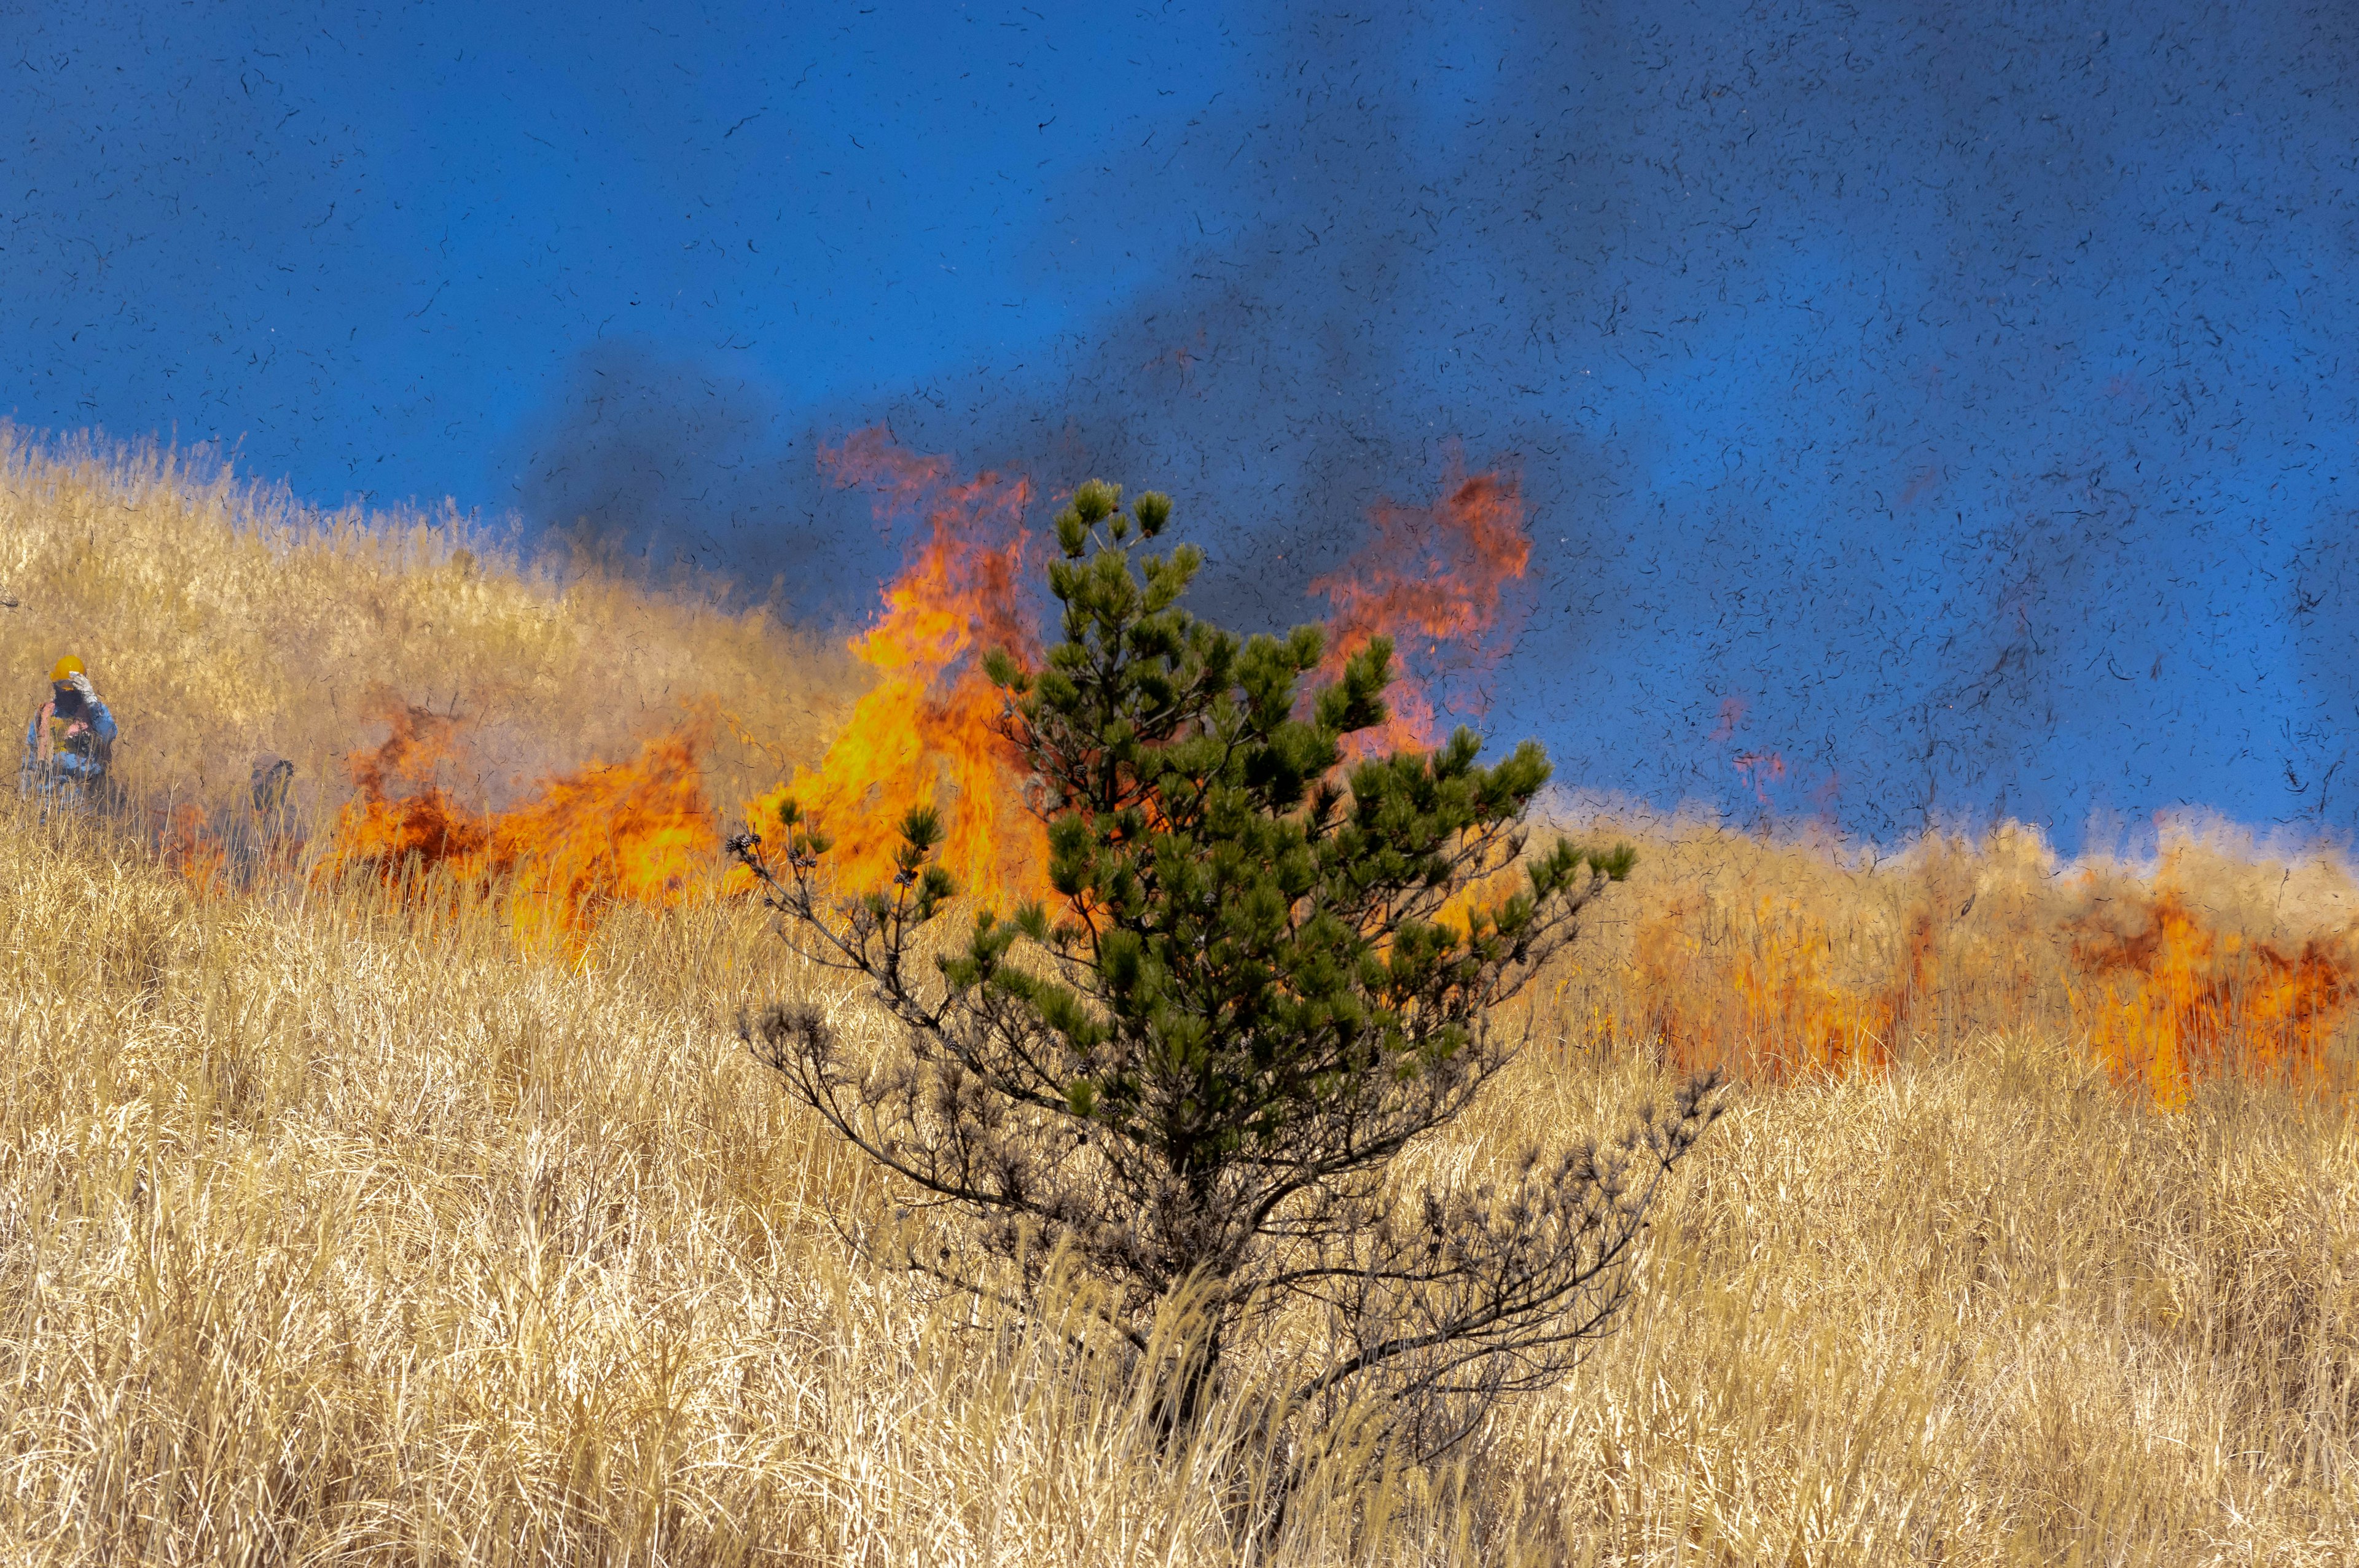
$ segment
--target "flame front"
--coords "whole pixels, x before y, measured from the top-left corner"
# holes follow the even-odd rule
[[[342,810],[331,848],[314,872],[323,879],[337,879],[363,868],[387,884],[444,867],[463,877],[480,867],[491,838],[488,821],[459,804],[435,778],[439,768],[455,754],[456,721],[420,707],[393,704],[381,693],[376,699],[390,730],[386,741],[370,751],[353,753],[349,764],[354,794]]]
[[[2171,1108],[2185,1105],[2197,1083],[2234,1069],[2261,1078],[2288,1076],[2312,1082],[2323,1074],[2326,1044],[2348,1017],[2355,993],[2348,944],[2310,938],[2297,951],[2214,930],[2201,918],[2179,888],[2166,886],[2150,901],[2136,928],[2125,934],[2083,921],[2072,931],[2072,955],[2080,978],[2071,993],[2074,1014],[2116,1079],[2147,1087],[2157,1103]]]
[[[1737,1058],[1751,1075],[1776,1080],[1799,1075],[1885,1068],[1934,982],[1932,922],[1921,910],[1909,922],[1899,960],[1885,977],[1865,985],[1839,979],[1832,935],[1823,920],[1797,902],[1763,896],[1753,909],[1751,939],[1720,947],[1692,935],[1694,905],[1676,902],[1646,923],[1638,935],[1632,989],[1653,1002],[1652,1026],[1668,1055],[1690,1067]]]
[[[2068,886],[2038,846],[2012,828],[1974,849],[1929,835],[1911,870],[1862,872],[1844,858],[1762,843],[1728,867],[1738,838],[1712,837],[1709,860],[1670,841],[1669,881],[1654,882],[1606,961],[1580,967],[1593,1030],[1693,1065],[1729,1064],[1760,1078],[1881,1069],[1910,1050],[2034,1028],[2075,1036],[2122,1083],[2166,1108],[2184,1106],[2206,1079],[2235,1074],[2348,1090],[2359,1074],[2350,1035],[2359,992],[2359,925],[2309,919],[2307,938],[2262,939],[2214,923],[2184,890],[2212,885],[2182,847],[2142,877],[2093,865]],[[1024,477],[957,477],[948,458],[904,452],[882,428],[821,449],[821,465],[840,485],[869,490],[880,520],[918,519],[906,563],[851,648],[872,680],[822,759],[744,806],[756,832],[771,830],[789,796],[835,844],[827,863],[842,892],[866,891],[891,878],[901,822],[914,806],[938,807],[947,830],[940,859],[965,892],[994,902],[1046,897],[1047,834],[1028,808],[1022,761],[1001,731],[1004,700],[980,666],[991,648],[1038,662],[1025,585],[1034,564],[1024,515],[1036,492]],[[492,894],[524,944],[577,949],[606,912],[626,904],[663,908],[723,890],[695,726],[646,742],[630,762],[550,777],[513,810],[463,803],[440,777],[462,752],[462,726],[384,696],[385,742],[351,758],[352,790],[312,876],[375,881],[430,910],[471,889]],[[1311,587],[1332,603],[1324,675],[1386,632],[1403,651],[1391,724],[1360,749],[1431,745],[1436,705],[1427,681],[1486,669],[1500,656],[1507,590],[1530,563],[1523,501],[1511,475],[1466,472],[1453,454],[1442,496],[1429,508],[1378,504],[1365,549]],[[162,802],[155,849],[200,897],[221,897],[292,877],[313,848],[258,788],[252,803],[215,814]],[[1781,752],[1749,747],[1733,759],[1766,807],[1790,771]],[[1712,742],[1734,742],[1746,718],[1742,697],[1724,700]],[[1493,892],[1480,881],[1442,911],[1452,921]]]
[[[981,669],[981,657],[995,647],[1029,659],[1038,650],[1023,612],[1022,585],[1030,539],[1023,515],[1034,494],[1029,480],[988,473],[954,482],[947,458],[908,453],[874,428],[821,449],[821,463],[839,485],[869,489],[880,522],[922,511],[924,524],[905,568],[884,590],[881,612],[850,648],[875,678],[816,769],[799,769],[788,782],[747,804],[747,820],[758,834],[775,828],[779,805],[792,798],[832,840],[831,871],[846,892],[875,888],[891,876],[901,821],[912,807],[933,806],[941,812],[947,836],[939,854],[962,892],[989,901],[1046,897],[1046,830],[1023,806],[1020,760],[997,729],[1004,699]]]
[[[2201,1083],[2228,1076],[2332,1087],[2341,1072],[2332,1050],[2359,1001],[2353,933],[2307,938],[2296,948],[2218,929],[2166,875],[2152,889],[2116,889],[2103,903],[2070,903],[1969,936],[1920,905],[1903,921],[1887,914],[1850,935],[1845,964],[1825,915],[1799,898],[1764,895],[1733,911],[1690,897],[1668,902],[1639,925],[1625,975],[1636,1012],[1606,1031],[1654,1041],[1666,1056],[1683,1065],[1730,1064],[1760,1079],[1884,1068],[1919,1035],[1939,1036],[1945,1011],[1973,1011],[1979,1029],[2034,1029],[2060,1022],[2041,998],[2059,997],[2073,1029],[2117,1082],[2167,1110],[2184,1107]]]
[[[699,734],[689,729],[649,740],[629,763],[592,766],[544,781],[535,796],[512,811],[478,813],[459,802],[435,778],[436,770],[456,752],[456,724],[418,707],[397,707],[386,715],[391,730],[386,743],[352,759],[354,795],[341,813],[332,844],[313,872],[329,881],[360,874],[418,898],[435,887],[497,890],[519,940],[535,946],[575,946],[614,904],[671,907],[714,887],[717,841],[702,788]]]

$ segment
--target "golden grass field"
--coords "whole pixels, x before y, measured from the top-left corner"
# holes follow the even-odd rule
[[[1611,1129],[1696,1056],[1730,1060],[1747,1081],[1658,1214],[1631,1311],[1562,1390],[1511,1406],[1452,1468],[1310,1493],[1277,1541],[1249,1540],[1224,1502],[1262,1466],[1241,1421],[1217,1420],[1183,1453],[1158,1453],[1147,1411],[1044,1332],[1010,1325],[862,1265],[841,1238],[894,1196],[823,1137],[735,1041],[742,1005],[820,988],[743,903],[617,910],[576,950],[523,952],[495,908],[419,914],[357,881],[208,892],[157,860],[151,827],[39,822],[10,798],[0,814],[0,1558],[23,1563],[1020,1564],[2359,1563],[2359,1133],[2350,1095],[2349,878],[2332,857],[2188,838],[2155,865],[2059,865],[2025,834],[1922,845],[1872,870],[1830,847],[1625,816],[1644,860],[1604,903],[1582,959],[1533,1000],[1534,1048],[1426,1162],[1469,1166],[1517,1141]],[[80,652],[125,727],[119,763],[142,806],[239,785],[254,751],[286,754],[322,822],[376,687],[483,718],[485,796],[628,745],[692,703],[723,710],[708,776],[724,802],[818,751],[852,695],[850,667],[823,643],[711,600],[517,564],[448,520],[323,518],[165,459],[11,442],[0,463],[1,686],[28,712],[58,653]],[[2305,974],[2327,1000],[2284,1000]]]

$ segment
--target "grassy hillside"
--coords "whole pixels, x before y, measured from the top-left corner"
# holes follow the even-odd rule
[[[206,461],[149,449],[36,444],[0,426],[0,708],[18,728],[46,696],[45,675],[60,654],[78,654],[123,726],[116,767],[142,806],[191,798],[210,804],[245,784],[254,756],[266,751],[296,763],[299,796],[311,805],[341,795],[348,753],[383,740],[389,708],[416,704],[464,723],[462,785],[501,800],[549,773],[626,755],[636,741],[701,718],[712,733],[705,764],[716,795],[734,801],[771,782],[824,736],[851,686],[842,648],[694,590],[658,592],[595,572],[526,565],[461,517],[313,513]]]
[[[1146,1412],[1056,1343],[860,1265],[844,1240],[897,1196],[840,1152],[736,1045],[731,1021],[749,1001],[840,989],[797,968],[763,919],[725,900],[615,910],[572,951],[523,950],[496,906],[405,907],[375,884],[285,879],[226,896],[159,864],[139,833],[32,819],[10,799],[0,821],[0,1560],[47,1563],[1232,1563],[1246,1552],[1223,1503],[1262,1471],[1223,1421],[1185,1454],[1158,1454]],[[1657,1217],[1634,1311],[1564,1389],[1509,1408],[1457,1469],[1308,1499],[1266,1563],[2351,1563],[2359,1552],[2359,1130],[2349,1097],[2348,880],[2332,859],[2186,840],[2157,866],[2060,865],[2024,835],[1923,847],[1873,869],[1821,848],[1625,817],[1646,857],[1582,955],[1533,1005],[1538,1044],[1426,1161],[1474,1167],[1516,1140],[1608,1129],[1690,1058],[1727,1058],[1749,1082]],[[377,680],[487,717],[522,772],[621,753],[695,690],[783,752],[815,750],[847,687],[842,657],[756,616],[503,563],[449,526],[313,520],[155,461],[44,459],[13,447],[0,492],[0,636],[28,709],[60,642],[81,651],[125,722],[125,764],[147,793],[242,783],[247,747],[284,752],[332,806],[345,752],[383,736],[347,711]],[[755,749],[714,761],[715,795],[776,776]]]

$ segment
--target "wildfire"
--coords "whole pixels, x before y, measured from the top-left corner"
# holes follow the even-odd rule
[[[396,704],[381,693],[376,699],[390,730],[386,741],[373,750],[353,754],[349,764],[355,793],[341,813],[332,845],[317,871],[322,878],[337,878],[355,868],[364,868],[387,883],[446,866],[462,873],[473,869],[491,839],[488,821],[458,803],[434,778],[440,767],[455,754],[456,721],[422,708]]]
[[[1693,906],[1674,903],[1638,932],[1634,979],[1654,1007],[1653,1025],[1667,1054],[1685,1066],[1739,1062],[1750,1075],[1776,1081],[1799,1075],[1887,1067],[1934,979],[1933,926],[1930,914],[1920,910],[1909,920],[1897,961],[1883,982],[1863,986],[1839,980],[1832,935],[1824,923],[1796,903],[1764,897],[1756,901],[1750,940],[1709,945],[1693,935]]]
[[[884,592],[881,612],[851,649],[875,678],[820,764],[747,804],[747,819],[758,833],[774,825],[780,804],[791,798],[832,838],[832,871],[845,888],[872,888],[891,875],[899,824],[910,807],[930,804],[941,811],[948,835],[940,857],[963,890],[987,899],[1045,897],[1046,833],[1023,806],[1019,762],[996,729],[1003,700],[981,671],[979,656],[996,646],[1027,658],[1038,652],[1021,591],[1030,541],[1023,514],[1036,494],[1028,480],[987,472],[959,481],[947,457],[907,452],[882,428],[867,428],[821,450],[819,461],[838,485],[870,490],[880,523],[923,517],[908,564]],[[1372,539],[1343,569],[1310,585],[1333,604],[1324,673],[1330,678],[1375,634],[1393,633],[1408,657],[1391,693],[1394,719],[1363,749],[1431,744],[1435,707],[1419,666],[1471,674],[1495,662],[1504,587],[1527,570],[1530,550],[1518,484],[1498,471],[1470,475],[1453,453],[1442,498],[1426,509],[1383,503],[1371,511]]]
[[[163,866],[178,874],[196,896],[204,899],[219,898],[226,892],[230,881],[230,860],[226,846],[212,831],[205,813],[195,805],[182,804],[173,807],[166,820],[158,852]]]
[[[632,761],[549,778],[532,799],[508,812],[478,812],[459,801],[435,779],[439,767],[454,755],[459,727],[449,719],[415,707],[394,706],[385,714],[391,731],[382,746],[355,755],[351,765],[354,794],[342,812],[332,846],[313,872],[323,881],[362,874],[417,897],[434,888],[497,889],[519,939],[538,946],[577,943],[608,908],[624,902],[663,908],[711,888],[717,840],[703,795],[698,734],[688,729],[648,741]]]
[[[2184,1107],[2200,1083],[2226,1075],[2327,1086],[2344,1071],[2332,1050],[2359,1004],[2359,958],[2352,933],[2309,937],[2297,946],[2245,937],[2211,924],[2167,873],[2152,890],[2120,890],[2106,905],[2062,900],[2022,910],[1946,942],[1930,906],[1874,917],[1865,935],[1845,954],[1816,902],[1783,895],[1757,897],[1745,914],[1692,897],[1667,902],[1638,926],[1622,984],[1636,1007],[1607,1032],[1651,1042],[1681,1065],[1727,1065],[1772,1082],[1802,1073],[1882,1069],[1915,1037],[1940,1037],[1945,1018],[1985,1029],[2054,1028],[2064,1022],[2041,998],[2069,1003],[2069,1022],[2118,1081],[2167,1110]]]
[[[1028,479],[987,473],[954,482],[947,458],[908,453],[876,428],[821,449],[820,461],[838,485],[870,489],[880,523],[921,511],[924,524],[904,568],[884,591],[881,613],[850,647],[875,678],[816,769],[799,769],[787,783],[747,804],[747,818],[758,833],[776,826],[777,806],[790,797],[833,839],[832,871],[846,889],[872,888],[889,877],[901,820],[913,806],[932,805],[941,811],[947,832],[940,859],[964,892],[987,899],[1044,897],[1046,832],[1023,808],[1017,760],[996,728],[1003,697],[982,671],[981,656],[996,647],[1028,658],[1038,648],[1021,605],[1028,538],[1023,514],[1034,493]]]
[[[1396,639],[1397,677],[1386,696],[1393,716],[1381,733],[1362,739],[1362,752],[1430,748],[1435,741],[1435,704],[1429,682],[1443,669],[1462,681],[1494,665],[1504,650],[1493,633],[1499,625],[1506,586],[1525,575],[1531,550],[1519,484],[1514,476],[1495,470],[1467,475],[1461,452],[1450,455],[1441,497],[1430,507],[1418,508],[1381,500],[1369,513],[1370,539],[1338,572],[1313,579],[1310,589],[1332,602],[1322,676],[1334,679],[1347,660],[1380,633]]]
[[[156,847],[158,860],[201,899],[211,900],[291,877],[304,853],[303,835],[289,798],[294,768],[275,755],[258,756],[244,799],[211,811],[186,800],[171,806],[164,812]]]
[[[1933,846],[1908,883],[1820,870],[1796,852],[1773,874],[1689,877],[1686,895],[1659,900],[1610,962],[1592,1032],[1655,1046],[1682,1065],[1731,1065],[1760,1079],[1884,1069],[1914,1044],[2027,1028],[2075,1033],[2122,1082],[2167,1109],[2184,1106],[2205,1079],[2234,1074],[2349,1087],[2348,1037],[2359,1000],[2359,927],[2277,943],[2216,926],[2183,890],[2204,875],[2170,858],[2153,880],[2097,901],[2094,870],[2076,894],[2016,851]],[[1027,809],[1020,760],[999,731],[1003,700],[980,666],[993,647],[1038,660],[1027,599],[1030,481],[986,472],[961,479],[947,458],[906,452],[880,427],[821,449],[821,466],[840,486],[866,489],[881,524],[916,523],[906,562],[851,649],[874,679],[822,759],[744,807],[756,831],[770,829],[789,796],[835,844],[827,864],[847,892],[889,879],[901,821],[913,806],[937,806],[947,828],[940,859],[966,892],[995,902],[1045,897],[1046,831]],[[380,694],[386,741],[350,758],[352,794],[310,874],[323,882],[364,878],[428,907],[472,890],[492,895],[525,945],[575,948],[606,912],[623,904],[670,907],[722,888],[696,724],[646,742],[630,761],[547,778],[523,804],[500,811],[462,801],[442,780],[463,749],[462,724]],[[1326,675],[1377,634],[1393,633],[1405,655],[1389,725],[1369,748],[1431,745],[1437,706],[1428,682],[1495,663],[1507,590],[1530,563],[1522,498],[1512,475],[1467,472],[1453,453],[1442,494],[1424,509],[1384,502],[1370,512],[1370,540],[1341,570],[1310,585],[1332,602]],[[212,813],[183,804],[163,814],[155,851],[200,897],[219,897],[295,875],[310,853],[288,795],[291,766],[269,755],[257,760],[248,799]],[[1781,753],[1752,748],[1732,760],[1766,807],[1791,771]],[[1734,743],[1746,719],[1743,698],[1726,698],[1711,741]],[[1489,890],[1479,883],[1442,914],[1453,919]]]
[[[2141,912],[2136,927],[2125,934],[2083,918],[2071,932],[2071,955],[2080,978],[2070,992],[2076,1019],[2117,1079],[2148,1088],[2157,1103],[2171,1108],[2185,1105],[2196,1083],[2233,1069],[2261,1076],[2291,1076],[2313,1082],[2324,1075],[2326,1044],[2348,1017],[2355,997],[2348,945],[2311,937],[2297,952],[2214,929],[2201,919],[2179,889],[2166,885]]]

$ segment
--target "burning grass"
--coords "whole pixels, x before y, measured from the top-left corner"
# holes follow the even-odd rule
[[[829,460],[913,529],[909,561],[849,656],[701,601],[501,565],[453,526],[308,519],[158,460],[0,453],[0,665],[35,669],[61,638],[91,651],[135,738],[125,763],[159,812],[136,842],[0,808],[0,1561],[1231,1563],[1246,1551],[1228,1499],[1269,1476],[1244,1434],[1250,1376],[1197,1449],[1165,1455],[1125,1384],[1071,1358],[1052,1325],[1016,1325],[864,1268],[845,1244],[902,1197],[843,1155],[735,1045],[740,1005],[800,993],[862,1031],[882,1023],[790,959],[750,906],[704,893],[720,825],[785,784],[851,842],[930,789],[969,824],[959,863],[973,886],[1019,888],[1027,865],[974,654],[1019,632],[1011,593],[1027,558],[1020,481],[962,478],[868,433]],[[1423,1161],[1467,1169],[1525,1136],[1573,1139],[1692,1061],[1724,1060],[1751,1085],[1655,1229],[1634,1314],[1562,1390],[1509,1409],[1460,1469],[1309,1495],[1264,1563],[2349,1563],[2359,1523],[2359,1148],[2352,1099],[2354,887],[2336,860],[2182,833],[2150,865],[2060,864],[2029,834],[1929,841],[1873,868],[1828,847],[1636,818],[1581,824],[1640,844],[1638,875],[1602,903],[1593,939],[1535,1008],[1540,1046]],[[1455,679],[1512,617],[1521,510],[1509,476],[1455,473],[1435,505],[1378,514],[1375,535],[1418,571],[1365,571],[1332,597],[1339,638],[1396,622],[1429,678]],[[254,750],[290,755],[309,796],[255,794]]]
[[[905,570],[883,591],[880,611],[850,648],[873,681],[816,767],[802,770],[747,805],[746,818],[757,833],[776,825],[778,805],[792,798],[834,842],[832,861],[849,885],[880,885],[892,872],[901,820],[912,807],[938,804],[949,827],[940,860],[968,892],[992,901],[1045,897],[1046,833],[1023,808],[1007,747],[995,729],[1003,700],[980,666],[994,647],[1028,654],[1036,644],[1024,590],[1031,539],[1023,518],[1034,493],[1027,480],[987,474],[959,481],[945,458],[912,455],[873,428],[822,450],[821,462],[840,484],[870,492],[880,521],[923,517]]]
[[[2353,934],[2347,930],[2302,937],[2298,946],[2216,930],[2175,874],[2125,912],[2131,925],[2125,932],[2092,912],[2078,922],[2069,951],[2075,980],[2070,990],[2076,1021],[2117,1079],[2145,1086],[2167,1109],[2183,1107],[2199,1082],[2229,1075],[2285,1078],[2349,1091],[2348,1061],[2335,1049],[2348,1024],[2354,991]]]
[[[886,1218],[895,1196],[798,1111],[734,1043],[735,1008],[779,993],[833,999],[741,903],[617,909],[561,964],[521,955],[501,907],[470,903],[429,917],[368,881],[202,899],[167,870],[13,816],[0,826],[0,984],[12,1039],[0,1089],[1,1531],[16,1561],[1229,1563],[1244,1549],[1220,1498],[1266,1471],[1240,1433],[1249,1385],[1197,1451],[1160,1457],[1147,1414],[1056,1343],[862,1266],[842,1238]],[[2105,1063],[2062,1038],[1974,1034],[1864,1075],[1800,1076],[1745,1095],[1657,1228],[1635,1314],[1561,1391],[1510,1408],[1463,1472],[1401,1477],[1301,1509],[1274,1563],[1716,1562],[2345,1562],[2359,1519],[2359,1131],[2346,1108],[2237,1078],[2199,1080],[2171,1115],[2117,1091]],[[1643,1053],[1593,1051],[1578,1037],[1538,1052],[1425,1159],[1464,1166],[1523,1135],[1573,1138],[1661,1080]],[[1667,1000],[1702,1016],[1712,998],[1687,990]],[[1842,984],[1834,943],[1819,983]]]
[[[453,722],[422,708],[389,707],[386,743],[352,760],[354,792],[340,812],[329,849],[311,870],[314,880],[332,883],[359,875],[413,900],[483,890],[497,893],[519,941],[527,947],[575,946],[617,906],[667,909],[717,891],[717,839],[703,788],[699,732],[683,729],[647,741],[628,762],[591,767],[545,781],[532,797],[504,812],[478,812],[459,802],[437,776],[458,752]]]
[[[1984,1036],[2037,1033],[2082,1041],[2120,1089],[2165,1109],[2182,1108],[2203,1084],[2223,1080],[2284,1084],[2345,1100],[2359,1085],[2359,892],[2338,859],[2316,853],[2277,859],[2184,827],[2167,834],[2152,866],[2060,863],[2026,830],[2006,827],[1977,842],[1934,838],[1873,869],[1807,842],[1773,844],[1710,828],[1584,822],[1583,831],[1629,833],[1649,842],[1629,900],[1605,917],[1602,939],[1569,987],[1605,1037],[1680,1065],[1719,1064],[1756,1084],[1886,1070],[1904,1057],[1967,1049]]]

